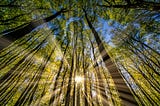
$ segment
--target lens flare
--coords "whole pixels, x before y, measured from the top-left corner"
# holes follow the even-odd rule
[[[75,78],[75,82],[78,83],[82,83],[84,79],[84,78],[80,76],[76,76]]]

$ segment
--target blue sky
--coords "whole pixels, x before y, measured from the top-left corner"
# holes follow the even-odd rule
[[[104,39],[108,44],[113,45],[110,40],[111,40],[111,38],[112,34],[110,32],[114,27],[108,24],[110,20],[105,20],[102,18],[98,17],[98,28],[97,26],[96,31],[99,32],[100,30],[101,34],[101,37],[102,35]]]

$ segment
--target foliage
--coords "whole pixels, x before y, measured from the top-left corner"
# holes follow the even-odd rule
[[[0,2],[0,45],[1,49],[0,54],[0,105],[5,106],[35,105],[42,106],[48,105],[53,106],[65,105],[66,106],[72,105],[83,106],[93,105],[98,106],[106,106],[141,105],[152,106],[159,105],[160,97],[160,48],[160,38],[159,34],[160,24],[160,11],[156,8],[160,7],[160,3],[158,1],[146,0],[60,0],[62,1],[54,0],[4,0]],[[103,30],[107,30],[107,34],[103,35]],[[80,79],[80,81],[76,81],[76,79]],[[108,39],[109,43],[104,38]],[[110,40],[108,36],[111,36]],[[27,31],[26,33],[22,31]]]

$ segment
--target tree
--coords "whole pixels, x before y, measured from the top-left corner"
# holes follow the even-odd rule
[[[4,0],[0,2],[0,31],[1,39],[7,38],[3,43],[0,53],[0,105],[4,106],[7,105],[36,105],[47,106],[45,105],[88,106],[98,106],[143,105],[158,105],[160,100],[160,89],[159,85],[160,80],[159,75],[160,62],[159,57],[159,10],[157,9],[159,6],[159,1],[139,0],[98,0],[80,0],[76,1],[66,0],[57,1],[47,0],[29,0],[31,1],[23,0],[24,1],[16,0]]]
[[[122,77],[121,79],[121,74],[119,72],[117,68],[116,70],[116,65],[113,65],[115,64],[111,62],[110,58],[105,49],[101,40],[100,39],[98,34],[92,25],[87,16],[87,14],[85,10],[84,9],[86,19],[89,26],[92,31],[93,34],[96,40],[98,47],[100,53],[104,62],[105,62],[106,66],[112,77],[117,86],[117,90],[118,90],[120,94],[120,98],[122,98],[122,103],[124,105],[129,105],[127,104],[132,105],[137,105],[136,100],[134,100],[134,96],[133,98],[132,94],[129,89],[125,83],[125,81],[124,81]],[[122,79],[122,81],[117,83],[116,82],[118,76],[121,80]],[[118,87],[119,83],[124,86],[122,87],[126,89],[121,90],[123,89],[119,86]],[[126,97],[122,95],[126,94],[127,95]],[[129,99],[131,100],[126,100],[129,98],[127,97],[131,97]],[[110,61],[109,63],[106,61]],[[124,98],[126,99],[123,100],[123,98]]]
[[[6,33],[8,34],[4,34],[1,38],[0,36],[0,40],[2,44],[0,45],[4,46],[3,45],[5,46],[0,48],[2,49],[6,47],[14,41],[24,36],[29,33],[37,27],[45,23],[50,21],[55,18],[62,13],[65,12],[65,9],[62,9],[53,15],[46,18],[34,21],[32,21],[28,23],[21,26],[19,26],[16,28],[15,28],[9,32]]]

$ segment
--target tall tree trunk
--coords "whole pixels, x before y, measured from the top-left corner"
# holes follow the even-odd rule
[[[26,24],[21,26],[20,28],[18,27],[19,28],[14,28],[14,30],[9,31],[11,32],[6,32],[6,35],[5,32],[1,38],[0,36],[0,46],[1,44],[0,49],[1,50],[6,47],[10,45],[10,44],[18,39],[23,37],[24,36],[29,33],[37,27],[43,24],[52,20],[58,16],[62,13],[66,12],[65,9],[62,9],[56,13],[55,14],[50,16],[43,19],[38,20],[29,22],[26,26]]]
[[[105,70],[102,65],[102,71],[107,83],[108,89],[109,92],[108,92],[110,95],[111,101],[113,106],[114,105],[115,105],[116,100],[112,98],[116,98],[114,97],[116,96],[113,97],[113,92],[110,87],[108,78],[107,77],[109,76],[106,76]]]
[[[100,72],[100,69],[98,64],[97,59],[95,55],[93,44],[91,40],[92,39],[89,39],[91,44],[92,49],[93,59],[94,63],[93,64],[95,63],[97,65],[94,65],[94,66],[98,80],[98,87],[100,91],[101,97],[102,101],[101,99],[103,105],[106,106],[108,106],[108,102],[106,101],[108,101],[108,97],[106,95],[105,89],[105,85],[103,84],[105,84],[102,78],[102,76]]]
[[[63,81],[61,83],[60,88],[60,92],[59,92],[57,101],[60,102],[62,100],[61,95],[63,95],[63,89],[65,85],[64,82],[66,81],[64,80],[68,69],[68,67],[64,67],[64,74],[62,76]]]
[[[60,75],[61,71],[63,67],[65,55],[67,51],[69,44],[69,42],[68,42],[64,51],[63,55],[59,68],[58,72],[55,78],[54,89],[53,87],[53,92],[55,92],[57,87],[58,81],[58,79]],[[57,94],[53,93],[51,96],[50,100],[49,105],[52,105],[54,101],[56,96],[55,95]],[[63,44],[62,42],[61,48],[62,48]],[[64,42],[64,41],[63,40],[63,42]]]
[[[144,95],[144,96],[149,102],[151,106],[155,106],[158,105],[158,104],[155,99],[155,97],[153,100],[152,96],[150,96],[147,92],[145,88],[144,90],[144,87],[134,78],[132,74],[130,74],[130,76],[134,81],[136,83],[140,90]],[[122,64],[120,65],[124,68],[123,69],[127,70],[126,67]]]
[[[74,36],[73,34],[72,43],[72,48],[73,46],[72,51],[72,57],[70,70],[69,75],[68,85],[67,88],[67,92],[65,96],[65,106],[69,106],[71,102],[70,100],[71,98],[72,82],[74,79],[73,80],[74,76],[73,78],[73,73],[75,70],[75,54],[76,48],[75,35]],[[77,34],[75,32],[76,30],[77,29],[73,28],[74,32],[74,34]],[[76,38],[77,40],[77,37]]]
[[[91,29],[94,36],[96,40],[100,54],[101,54],[102,58],[105,63],[106,66],[112,77],[118,91],[121,99],[122,100],[122,104],[126,106],[136,106],[138,105],[135,99],[130,90],[126,84],[125,81],[121,75],[121,74],[115,64],[115,63],[112,62],[109,56],[106,51],[104,46],[98,34],[92,25],[87,16],[87,14],[85,10],[83,8],[84,13],[85,11],[85,16],[88,24],[90,28]]]
[[[160,80],[158,80],[152,76],[147,76],[151,74],[152,73],[146,72],[148,71],[144,71],[141,69],[141,65],[140,67],[138,62],[137,64],[131,57],[130,60],[135,64],[132,66],[128,66],[133,70],[138,71],[143,77],[146,81],[149,81],[147,82],[151,84],[150,85],[156,90],[154,91],[160,92],[160,88],[159,83],[160,85],[159,81]],[[135,68],[134,69],[134,67],[135,67]],[[147,75],[147,74],[148,74],[148,75]]]
[[[48,64],[48,62],[50,59],[55,49],[55,47],[53,47],[51,52],[50,55],[46,56],[46,60],[44,57],[44,60],[34,74],[34,75],[29,82],[29,83],[18,99],[15,104],[16,106],[25,105],[30,105],[33,99],[34,95],[36,91],[40,80],[45,69],[47,64]]]
[[[87,77],[86,73],[87,75],[85,65],[86,64],[84,52],[85,48],[84,43],[84,36],[81,32],[82,39],[81,37],[82,43],[82,67],[84,79],[84,105],[87,106],[88,106],[88,100],[87,102],[88,94],[87,89],[88,91],[87,86]]]
[[[75,103],[76,97],[76,84],[75,80],[77,72],[76,74],[77,70],[78,67],[77,66],[78,61],[77,56],[77,51],[78,53],[77,49],[77,45],[78,41],[77,43],[78,37],[78,31],[74,30],[76,37],[74,43],[74,47],[75,53],[74,51],[75,56],[74,59],[75,57],[74,68],[74,72],[73,79],[74,77],[73,83],[74,81],[73,86],[74,86],[73,89],[73,95],[72,106],[73,106],[77,105],[75,104],[76,102]],[[74,24],[74,29],[79,29],[76,27],[78,26]]]
[[[76,55],[76,59],[77,61],[76,65],[77,69],[76,67],[77,71],[76,69],[76,75],[80,73],[80,61],[81,63],[80,58],[81,55],[80,52],[79,53],[77,49]],[[76,84],[76,106],[80,106],[80,85],[78,84]]]

